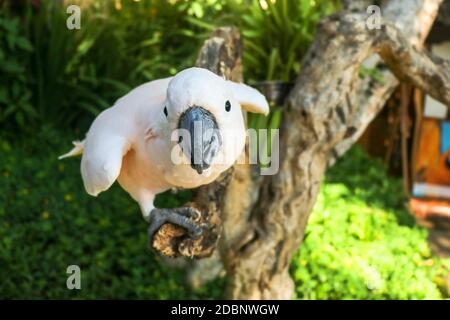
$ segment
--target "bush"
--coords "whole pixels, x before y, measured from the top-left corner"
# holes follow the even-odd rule
[[[66,151],[69,139],[77,133],[43,127],[34,136],[18,137],[4,133],[0,136],[0,172],[1,176],[0,195],[0,298],[139,298],[143,299],[192,298],[222,298],[224,279],[214,281],[199,290],[191,291],[184,283],[185,271],[167,267],[156,254],[147,248],[147,224],[143,221],[137,204],[117,185],[95,199],[84,192],[79,171],[79,159],[57,161],[57,156]],[[328,174],[308,226],[301,252],[294,257],[291,271],[296,283],[297,298],[322,299],[441,298],[435,282],[443,274],[442,262],[431,257],[426,241],[426,231],[415,226],[413,220],[403,207],[400,181],[387,177],[384,167],[376,161],[370,160],[357,149],[342,159]],[[69,291],[66,287],[66,268],[71,264],[80,265],[82,276],[82,289]],[[181,205],[190,197],[189,191],[176,194],[166,193],[157,198],[157,206],[170,207]]]
[[[88,119],[113,104],[115,100],[143,82],[169,76],[184,68],[192,66],[201,44],[210,32],[220,25],[236,25],[242,30],[244,41],[244,69],[247,81],[281,79],[287,81],[294,79],[299,72],[301,60],[313,37],[315,26],[321,17],[339,8],[336,1],[316,1],[304,0],[296,2],[284,1],[266,1],[267,8],[262,7],[263,2],[252,0],[142,1],[92,1],[87,3],[79,0],[71,2],[81,6],[81,30],[69,30],[66,26],[67,15],[65,2],[44,0],[37,7],[26,1],[22,14],[22,28],[5,29],[2,42],[17,43],[16,48],[7,48],[7,58],[0,56],[0,63],[4,58],[3,68],[13,68],[17,84],[13,87],[15,99],[1,92],[0,96],[10,107],[5,115],[14,117],[22,130],[48,123],[64,126],[87,125]],[[3,5],[3,20],[11,20],[17,25],[18,19]],[[267,122],[260,117],[258,122],[262,124]],[[42,120],[36,124],[29,120]],[[4,83],[9,79],[2,76]],[[29,52],[32,46],[35,51]]]
[[[4,4],[0,21],[0,41],[2,48],[0,55],[0,70],[8,72],[12,77],[2,75],[0,79],[2,86],[10,83],[13,76],[15,84],[8,90],[14,92],[14,98],[4,94],[5,88],[0,91],[0,107],[10,105],[9,109],[0,112],[0,121],[8,115],[18,119],[20,129],[32,129],[46,123],[63,126],[86,125],[89,119],[111,105],[119,98],[135,87],[147,81],[169,76],[193,64],[199,47],[207,34],[191,23],[192,4],[182,1],[173,2],[163,1],[92,1],[88,3],[81,1],[73,1],[81,5],[81,30],[69,30],[66,26],[66,20],[69,16],[66,12],[67,5],[62,1],[43,0],[39,6],[33,6],[30,1],[25,2],[21,18],[22,22],[19,29],[19,19]],[[36,124],[28,120],[33,117],[39,120]]]
[[[23,127],[36,119],[37,113],[31,102],[32,93],[29,87],[29,82],[27,78],[27,61],[33,50],[32,46],[28,39],[23,35],[23,30],[21,30],[18,18],[11,17],[0,11],[0,110],[0,124],[4,127],[13,128],[17,125]]]
[[[320,19],[336,11],[339,7],[339,1],[331,0],[299,0],[295,1],[283,0],[278,1],[240,0],[228,0],[222,14],[224,23],[236,24],[240,29],[244,38],[244,70],[247,81],[281,80],[287,82],[295,80],[300,72],[301,62],[314,37],[316,26]]]
[[[0,298],[51,298],[55,299],[74,298],[137,298],[142,299],[207,298],[220,297],[223,281],[216,282],[198,291],[190,291],[184,283],[185,272],[169,268],[147,246],[147,225],[142,218],[137,204],[117,185],[97,198],[90,197],[84,191],[79,171],[79,159],[58,161],[56,157],[67,149],[70,136],[75,136],[74,132],[63,132],[43,127],[34,137],[6,138],[3,134],[0,140],[0,172],[1,176],[0,195]],[[66,289],[67,267],[73,264],[81,266],[82,290],[71,290]],[[167,206],[176,206],[184,202],[189,195],[183,193],[175,197],[168,193],[157,199]]]
[[[296,282],[297,297],[304,299],[434,299],[442,297],[436,283],[445,273],[444,264],[438,259],[432,257],[426,240],[427,231],[415,225],[413,219],[404,207],[401,181],[387,176],[386,169],[380,161],[370,159],[360,149],[355,148],[330,170],[323,185],[307,228],[304,242],[292,265],[292,273]]]

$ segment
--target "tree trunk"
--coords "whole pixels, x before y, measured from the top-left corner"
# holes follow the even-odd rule
[[[383,37],[394,39],[389,32],[398,31],[391,24],[402,30],[407,37],[402,37],[406,42],[401,44],[406,51],[411,53],[408,42],[418,46],[422,44],[435,18],[440,1],[419,1],[397,0],[389,2],[382,12],[384,20],[390,26],[372,30],[367,29],[365,23],[367,17],[365,13],[340,13],[324,19],[319,25],[316,37],[304,60],[301,73],[287,102],[280,131],[280,170],[278,174],[264,178],[258,198],[249,216],[236,212],[226,212],[227,217],[233,216],[234,225],[240,225],[241,232],[232,239],[225,239],[226,243],[223,258],[228,276],[227,297],[235,299],[292,299],[294,286],[288,272],[291,258],[302,242],[307,221],[317,197],[321,180],[328,165],[332,163],[354,143],[382,107],[399,82],[383,65],[378,63],[377,67],[384,80],[382,84],[373,78],[359,79],[359,70],[364,61],[375,53],[380,53],[390,67],[397,65],[385,51]],[[231,230],[225,224],[225,234]],[[443,74],[440,79],[449,79]],[[393,71],[399,76],[398,69]],[[425,69],[432,70],[433,66]],[[391,55],[398,56],[398,52]],[[415,80],[404,76],[408,80]]]

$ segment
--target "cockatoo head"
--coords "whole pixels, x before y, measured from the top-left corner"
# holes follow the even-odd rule
[[[172,135],[172,139],[190,165],[200,176],[204,171],[209,172],[208,168],[212,167],[217,175],[232,165],[243,151],[246,135],[242,107],[248,111],[266,114],[270,111],[265,97],[255,89],[243,84],[228,81],[205,69],[193,67],[182,71],[175,75],[169,84],[163,112],[167,120],[167,125],[176,136]]]

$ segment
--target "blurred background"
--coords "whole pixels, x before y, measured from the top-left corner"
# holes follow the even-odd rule
[[[241,30],[244,40],[244,74],[246,82],[254,85],[266,81],[291,85],[301,70],[301,61],[314,37],[316,24],[323,17],[341,9],[339,1],[321,0],[167,0],[92,0],[78,1],[0,0],[0,298],[138,298],[143,299],[222,298],[225,279],[223,275],[200,288],[192,289],[185,282],[185,270],[170,267],[147,247],[147,227],[135,202],[117,185],[97,198],[90,197],[84,191],[79,170],[79,158],[59,162],[56,157],[70,149],[72,140],[82,139],[96,115],[134,87],[146,81],[169,76],[193,65],[199,49],[210,32],[219,26],[234,25]],[[438,299],[448,297],[450,261],[449,216],[436,211],[416,186],[428,181],[424,172],[433,166],[423,159],[423,121],[427,116],[448,122],[448,113],[439,119],[425,112],[429,100],[414,88],[406,88],[402,85],[356,146],[328,172],[309,223],[302,249],[292,261],[291,272],[296,284],[296,299]],[[428,44],[446,57],[449,52],[449,5],[441,12]],[[282,107],[273,103],[269,117],[251,115],[248,126],[258,128],[278,128]],[[189,190],[158,195],[156,206],[172,207],[181,205],[190,198]],[[79,265],[82,272],[82,290],[68,290],[66,268],[71,264]],[[81,7],[81,29],[69,30],[66,26],[67,8],[71,3]],[[361,68],[361,77],[375,75],[371,69]]]

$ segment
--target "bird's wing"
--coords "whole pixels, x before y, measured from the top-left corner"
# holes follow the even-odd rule
[[[151,81],[137,87],[121,98],[117,100],[113,107],[105,110],[97,117],[91,126],[85,140],[78,142],[74,142],[75,147],[68,153],[59,157],[60,159],[77,155],[83,154],[81,165],[81,173],[86,191],[91,195],[96,196],[101,192],[107,190],[119,176],[121,169],[123,156],[127,153],[131,146],[131,137],[133,137],[136,129],[136,123],[133,123],[133,119],[137,119],[144,108],[148,110],[149,104],[154,106],[165,99],[168,84],[173,77],[168,78]]]
[[[227,85],[228,85],[232,92],[234,97],[238,100],[241,105],[243,109],[253,113],[260,113],[266,115],[269,113],[269,106],[267,101],[265,97],[257,90],[247,85],[242,83],[238,83],[230,81],[227,81]]]
[[[129,117],[117,109],[113,107],[102,112],[95,120],[88,132],[84,145],[84,149],[81,164],[81,173],[86,191],[91,195],[96,196],[101,192],[107,190],[119,176],[122,164],[122,158],[129,151],[131,144],[130,137],[133,135]]]

